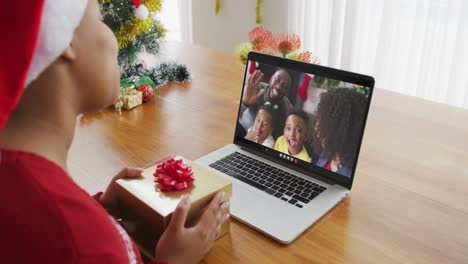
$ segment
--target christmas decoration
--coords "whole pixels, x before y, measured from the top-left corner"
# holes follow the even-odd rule
[[[154,174],[155,178],[155,182],[159,183],[159,189],[164,192],[171,191],[178,191],[186,189],[190,183],[191,183],[195,180],[193,171],[191,167],[183,162],[181,159],[170,158],[158,165]]]
[[[316,75],[318,76],[314,76],[313,80],[314,82],[316,87],[325,89],[336,88],[341,82],[338,80],[331,79]]]
[[[146,20],[148,18],[149,12],[145,5],[141,5],[136,9],[135,14],[135,15],[138,19],[142,20]]]
[[[161,7],[161,0],[99,0],[104,20],[104,21],[112,30],[115,34],[119,45],[119,65],[123,66],[128,65],[133,65],[137,58],[138,53],[145,51],[149,53],[154,54],[158,52],[160,42],[165,35],[166,31],[157,19],[148,13],[156,13],[160,11]]]
[[[367,96],[369,96],[370,89],[369,88],[364,86],[359,85],[357,86],[356,87],[356,91],[363,94]]]
[[[256,3],[255,11],[256,15],[256,19],[255,21],[257,25],[260,25],[262,23],[261,8],[262,3],[263,5],[263,0],[257,0]],[[215,6],[214,10],[215,12],[215,16],[217,16],[219,14],[220,10],[220,0],[214,0]]]
[[[127,78],[121,80],[120,85],[122,87],[139,87],[146,84],[150,85],[154,90],[156,87],[155,83],[153,81],[149,76],[143,76],[145,75],[141,76],[134,76]]]
[[[257,68],[258,67],[257,62],[253,61],[251,61],[249,68],[249,74],[253,74]]]
[[[154,83],[154,87],[157,88],[170,82],[174,82],[183,83],[188,81],[192,78],[189,70],[187,66],[179,64],[172,62],[167,63],[162,63],[154,68],[150,69],[146,68],[144,64],[140,63],[128,68],[122,75],[122,78],[132,78],[134,76],[148,76]]]
[[[304,78],[301,85],[300,86],[298,90],[298,96],[302,99],[300,100],[304,101],[307,99],[308,95],[308,89],[310,82],[312,78],[311,75],[307,74],[305,74]]]
[[[311,52],[307,51],[300,52],[301,42],[300,38],[294,33],[282,33],[282,32],[274,34],[270,31],[261,26],[256,26],[249,34],[249,42],[245,42],[238,45],[236,49],[236,56],[242,64],[246,64],[248,53],[251,51],[272,55],[285,57],[291,59],[315,64],[319,64],[317,58],[313,57]]]
[[[114,105],[115,108],[120,112],[122,107],[123,108],[129,110],[134,108],[139,105],[143,104],[143,99],[142,92],[140,91],[135,90],[133,86],[129,87],[125,87],[121,89],[120,95],[118,100]]]
[[[127,96],[136,94],[130,91],[132,90],[142,92],[142,100],[145,102],[150,100],[154,95],[156,89],[170,82],[184,83],[191,79],[191,75],[186,65],[183,65],[172,62],[170,63],[162,63],[156,67],[151,69],[147,69],[144,64],[140,63],[130,68],[122,75],[122,79],[120,83],[121,89],[121,97],[118,102],[114,105],[118,112],[120,112],[122,108],[131,109],[138,105],[129,104],[126,102],[134,102]],[[141,88],[143,86],[146,88]]]
[[[318,95],[319,97],[320,92],[323,92],[333,88],[338,88],[341,83],[340,81],[323,77],[318,75],[312,76],[314,75],[306,74],[305,73],[302,83],[299,87],[298,91],[298,95],[304,103],[307,99],[318,102],[319,100]],[[311,99],[309,95],[311,88],[317,90],[313,94]],[[315,105],[314,108],[315,110]]]
[[[147,68],[144,63],[137,61],[138,55],[142,52],[148,53],[149,55],[158,53],[160,45],[160,41],[164,38],[166,31],[160,23],[155,17],[156,13],[160,11],[161,7],[161,0],[99,0],[105,23],[111,28],[116,36],[119,47],[119,55],[118,59],[121,70],[122,79],[130,85],[140,86],[135,79],[139,79],[143,76],[147,76],[151,81],[151,87],[156,88],[171,81],[182,82],[186,82],[190,80],[190,72],[186,66],[174,63],[164,63],[154,68]]]
[[[261,8],[261,6],[263,2],[263,0],[257,0],[256,7],[256,24],[258,24],[258,25],[262,23]]]
[[[219,13],[220,9],[220,0],[215,0],[215,15],[216,17]]]
[[[151,100],[151,99],[154,95],[154,92],[152,87],[148,84],[144,84],[144,85],[139,86],[137,90],[141,92],[142,92],[143,102],[147,102]]]

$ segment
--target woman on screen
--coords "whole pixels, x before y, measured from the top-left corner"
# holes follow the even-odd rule
[[[352,88],[335,88],[321,94],[320,102],[317,108],[314,130],[313,150],[319,154],[319,160],[314,164],[347,177],[351,177],[352,169],[355,164],[356,154],[359,144],[363,121],[365,116],[367,97]]]

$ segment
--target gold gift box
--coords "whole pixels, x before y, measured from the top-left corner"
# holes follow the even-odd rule
[[[232,187],[231,182],[178,155],[175,159],[181,159],[192,168],[196,180],[186,189],[181,191],[161,192],[158,188],[158,184],[154,182],[155,177],[153,175],[156,169],[157,165],[144,170],[143,177],[135,179],[123,179],[117,180],[118,192],[118,198],[120,202],[123,222],[122,223],[126,230],[138,245],[142,253],[148,258],[153,259],[155,247],[157,242],[169,223],[173,212],[182,198],[186,195],[189,195],[191,199],[191,207],[188,213],[187,220],[185,226],[189,227],[194,225],[204,210],[216,193],[221,192],[225,192],[224,201],[230,200],[232,192]],[[230,219],[228,219],[221,228],[218,238],[229,232],[230,226]]]
[[[121,93],[117,102],[114,106],[118,109],[123,108],[129,110],[143,103],[143,93],[132,88],[121,88]]]

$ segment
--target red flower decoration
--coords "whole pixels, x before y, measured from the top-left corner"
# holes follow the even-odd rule
[[[272,38],[270,41],[270,46],[276,50],[284,56],[285,58],[286,54],[287,54],[300,48],[301,44],[301,40],[300,40],[299,36],[294,33],[276,33]]]
[[[272,32],[271,31],[266,29],[261,26],[257,26],[249,32],[249,41],[252,45],[254,51],[259,51],[263,49],[268,46],[268,44],[270,41],[272,36]]]
[[[191,167],[185,164],[184,164],[182,160],[177,160],[172,158],[165,161],[158,165],[154,174],[155,178],[155,182],[159,183],[159,189],[164,192],[169,191],[176,191],[183,190],[187,188],[189,183],[192,183],[194,180],[194,174]]]

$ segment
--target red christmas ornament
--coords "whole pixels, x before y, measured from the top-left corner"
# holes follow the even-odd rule
[[[188,184],[194,181],[194,174],[191,167],[186,164],[184,164],[182,160],[176,160],[173,158],[171,158],[158,165],[154,174],[155,178],[155,182],[159,183],[159,189],[164,192],[171,191],[177,191],[186,189],[188,186]]]
[[[141,91],[142,93],[144,103],[145,102],[150,101],[153,96],[154,96],[154,92],[152,88],[149,84],[145,84],[138,87],[138,91]]]
[[[132,4],[136,7],[134,8],[138,8],[141,4],[141,0],[131,0]]]

